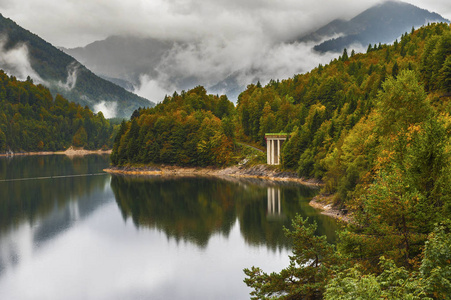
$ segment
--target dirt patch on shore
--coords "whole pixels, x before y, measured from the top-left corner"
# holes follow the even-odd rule
[[[14,153],[12,152],[8,153],[0,154],[0,157],[27,156],[40,155],[66,155],[70,157],[77,156],[82,156],[92,154],[111,154],[112,150],[86,150],[82,148],[77,148],[71,147],[64,151],[52,151],[30,152],[20,152]]]
[[[352,214],[346,209],[341,209],[333,206],[333,196],[329,196],[317,195],[309,203],[309,205],[316,209],[321,210],[321,214],[337,219],[346,223],[352,222]]]
[[[60,154],[64,154],[68,156],[80,156],[92,154],[111,154],[112,150],[86,150],[82,148],[78,149],[73,147],[71,147],[64,151]],[[58,154],[60,153],[56,153],[54,154]]]

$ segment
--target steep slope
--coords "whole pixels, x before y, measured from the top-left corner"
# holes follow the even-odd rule
[[[142,95],[151,95],[160,99],[174,91],[188,90],[197,85],[203,85],[211,93],[225,94],[234,102],[249,83],[255,83],[259,80],[264,83],[274,77],[285,78],[294,74],[307,71],[320,63],[324,64],[331,59],[318,53],[311,52],[311,45],[319,44],[326,39],[343,35],[338,39],[328,41],[316,47],[318,51],[335,51],[342,52],[343,48],[355,43],[362,44],[365,50],[369,43],[392,42],[414,26],[417,27],[429,21],[443,21],[443,17],[404,3],[391,1],[371,8],[349,21],[336,20],[300,40],[301,41],[316,41],[312,43],[292,43],[292,40],[282,41],[257,49],[249,46],[256,54],[247,58],[245,50],[237,49],[231,41],[212,38],[188,41],[165,41],[160,39],[126,36],[113,36],[101,41],[98,41],[81,48],[63,49],[68,53],[87,66],[94,72],[103,77],[120,79],[121,85],[138,92]],[[290,64],[282,58],[292,56]],[[239,51],[242,55],[236,55]],[[310,63],[316,61],[315,65]]]
[[[48,86],[54,96],[58,93],[71,100],[97,111],[101,106],[106,116],[130,117],[131,113],[139,107],[153,106],[154,104],[143,98],[129,92],[119,86],[97,76],[72,57],[59,50],[38,36],[18,26],[15,22],[0,15],[1,54],[0,59],[0,67],[9,73],[23,79],[29,76],[37,82]]]
[[[59,95],[53,97],[48,89],[41,85],[35,85],[32,80],[20,81],[13,76],[9,76],[0,69],[0,153],[28,151],[51,151],[64,150],[71,146],[80,147],[91,149],[108,148],[112,146],[113,126],[104,117],[102,113],[95,114],[87,108],[81,106],[67,100]]]
[[[369,8],[349,21],[339,20],[335,20],[314,32],[298,40],[301,41],[314,41],[318,42],[328,37],[339,36],[325,41],[315,46],[315,50],[322,52],[332,51],[337,52],[342,52],[344,48],[354,45],[360,45],[365,48],[370,44],[379,43],[390,43],[406,32],[410,32],[413,27],[417,28],[428,23],[437,22],[450,22],[437,14],[417,7],[413,5],[398,1],[388,1]]]
[[[74,57],[83,64],[87,65],[96,74],[110,78],[120,78],[128,81],[132,83],[138,83],[140,74],[148,74],[150,69],[150,75],[156,75],[154,70],[157,66],[164,54],[171,49],[174,43],[172,42],[148,38],[142,38],[130,36],[111,36],[104,40],[94,42],[84,47],[79,47],[70,49],[62,48],[63,51]]]

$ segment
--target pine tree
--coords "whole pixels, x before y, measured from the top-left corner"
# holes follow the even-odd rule
[[[293,230],[291,231],[285,228],[285,234],[293,240],[293,254],[290,258],[290,265],[279,273],[273,273],[269,274],[265,273],[258,267],[253,267],[249,269],[243,269],[247,277],[244,282],[254,290],[251,293],[251,299],[318,299],[324,294],[326,282],[330,279],[338,262],[338,256],[334,246],[330,244],[326,241],[326,236],[319,237],[314,234],[317,227],[316,223],[312,224],[308,224],[308,219],[304,219],[298,215],[293,219],[292,224]]]

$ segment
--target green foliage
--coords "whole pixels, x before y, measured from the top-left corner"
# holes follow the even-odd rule
[[[15,152],[26,151],[49,151],[64,150],[72,145],[89,149],[99,149],[103,147],[111,148],[113,129],[100,111],[97,115],[88,109],[68,101],[58,94],[54,99],[48,89],[41,85],[34,85],[31,80],[22,82],[13,77],[9,77],[1,70],[0,75],[0,154],[10,150]]]
[[[74,58],[66,54],[38,36],[22,28],[11,20],[0,15],[0,30],[7,41],[5,45],[5,51],[23,45],[27,45],[31,66],[39,75],[45,81],[53,95],[62,94],[65,98],[84,106],[88,106],[93,110],[95,104],[104,101],[113,105],[117,105],[117,111],[120,116],[128,118],[134,110],[140,106],[152,106],[153,103],[126,90],[119,86],[99,77],[75,61]],[[69,74],[75,75],[76,79],[74,83],[73,87],[69,88],[63,84],[68,81]]]
[[[426,41],[426,45],[421,58],[421,73],[425,83],[426,90],[429,91],[443,88],[448,89],[448,84],[449,78],[445,75],[449,74],[449,61],[448,59],[451,53],[451,34],[449,31],[449,27],[445,27],[442,25],[436,25],[436,30],[441,31],[439,35],[434,35]],[[446,63],[447,59],[448,63]]]
[[[393,260],[381,256],[378,261],[379,273],[368,272],[367,268],[359,264],[349,264],[346,256],[339,252],[337,253],[333,246],[323,243],[320,237],[315,237],[313,242],[310,238],[314,237],[314,225],[308,225],[305,220],[297,216],[293,224],[295,229],[291,232],[293,240],[293,256],[290,256],[291,266],[278,273],[265,274],[261,269],[253,267],[244,271],[247,277],[244,282],[253,289],[251,293],[252,299],[336,299],[340,300],[351,299],[448,299],[451,292],[451,221],[448,219],[435,226],[434,230],[429,235],[425,245],[424,256],[417,270],[410,270],[402,266],[398,266]],[[321,258],[320,268],[311,268],[318,257]],[[329,249],[334,252],[322,252],[322,249]],[[322,253],[316,257],[315,253]],[[333,265],[338,263],[340,267]],[[318,279],[323,280],[320,284]]]
[[[335,299],[339,300],[354,299],[392,299],[396,300],[417,299],[425,299],[426,294],[422,285],[422,280],[412,275],[409,271],[402,267],[398,267],[391,261],[381,257],[380,264],[383,271],[380,275],[368,274],[363,273],[357,267],[353,267],[344,271],[331,280],[327,286],[324,299],[330,300]]]
[[[451,55],[449,55],[445,61],[442,68],[440,70],[440,78],[439,76],[440,87],[444,90],[449,93],[451,92]]]
[[[386,135],[390,133],[394,133],[405,130],[412,124],[418,123],[429,116],[431,109],[428,103],[426,103],[426,94],[423,87],[419,84],[414,72],[409,70],[403,70],[397,78],[391,77],[382,84],[382,89],[378,94],[376,106],[378,115],[377,126],[381,135]]]
[[[83,126],[81,126],[74,135],[72,144],[76,147],[81,147],[87,143],[87,133]]]
[[[425,289],[430,296],[436,299],[448,299],[451,294],[451,221],[448,219],[437,226],[434,231],[430,234],[429,239],[426,243],[424,257],[419,271],[421,278],[424,278],[426,287]]]
[[[289,169],[296,169],[301,176],[323,179],[324,184],[323,193],[334,194],[334,203],[351,211],[353,220],[340,234],[338,254],[354,267],[338,273],[333,272],[326,278],[327,284],[325,295],[326,299],[448,299],[450,294],[450,267],[451,263],[449,217],[451,213],[451,108],[448,96],[450,89],[451,59],[451,27],[447,24],[434,24],[405,34],[393,46],[381,45],[369,45],[367,53],[339,59],[304,74],[258,89],[252,86],[242,94],[237,108],[243,129],[240,134],[254,141],[261,141],[255,133],[263,134],[269,117],[261,118],[259,122],[251,122],[249,117],[259,96],[270,91],[273,98],[261,103],[260,111],[265,111],[265,116],[275,115],[275,124],[279,121],[280,99],[291,96],[294,100],[288,104],[295,116],[285,124],[290,124],[291,136],[282,149],[282,167]],[[258,298],[291,298],[285,279],[297,270],[294,264],[281,272],[268,275],[258,268],[248,269],[246,283],[254,289],[252,295]],[[295,281],[300,290],[304,282]],[[290,259],[296,261],[299,253]],[[437,222],[443,222],[435,230]]]
[[[304,219],[298,215],[292,221],[293,231],[285,229],[285,233],[293,242],[293,254],[290,258],[290,265],[279,273],[273,273],[269,274],[265,273],[259,268],[254,267],[243,270],[247,277],[244,281],[247,285],[253,289],[251,293],[252,299],[316,299],[322,296],[324,292],[326,283],[332,276],[338,262],[338,256],[333,245],[328,243],[325,236],[315,236],[316,224],[308,224],[308,219]]]
[[[383,148],[379,155],[375,173],[371,182],[358,191],[353,201],[348,203],[355,211],[355,224],[342,233],[341,250],[371,269],[375,266],[375,258],[383,255],[402,265],[411,266],[419,256],[427,235],[433,228],[435,222],[443,220],[449,213],[451,189],[451,180],[449,170],[451,166],[449,151],[449,137],[440,118],[435,116],[420,123],[413,124],[406,131],[399,130],[396,135],[391,134],[390,145],[380,144]]]
[[[207,95],[206,90],[200,86],[179,95],[175,92],[172,97],[166,97],[163,102],[159,104],[154,108],[142,109],[135,113],[133,119],[127,123],[123,122],[115,139],[111,157],[113,165],[121,165],[139,163],[174,164],[182,166],[223,166],[231,163],[234,146],[235,127],[233,121],[235,112],[233,104],[224,96]]]
[[[380,265],[381,273],[377,275],[372,273],[368,274],[365,269],[358,265],[339,273],[333,278],[329,282],[326,287],[325,299],[448,299],[451,292],[451,223],[449,219],[437,225],[433,231],[429,236],[425,244],[424,256],[418,271],[410,271],[403,267],[397,266],[392,260],[380,257]]]

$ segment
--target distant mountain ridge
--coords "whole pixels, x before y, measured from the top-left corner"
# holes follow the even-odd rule
[[[0,67],[12,75],[25,77],[29,76],[37,82],[48,86],[54,96],[60,94],[70,100],[89,107],[93,110],[98,110],[103,106],[105,115],[129,118],[134,110],[140,107],[154,106],[154,104],[146,99],[138,96],[111,82],[97,76],[75,59],[29,31],[21,27],[11,20],[4,17],[0,13],[0,32],[2,43]]]
[[[156,68],[162,56],[173,47],[174,42],[148,38],[142,38],[131,36],[110,36],[104,40],[92,42],[84,47],[70,48],[60,48],[65,52],[89,67],[94,73],[111,78],[120,78],[132,83],[139,81],[140,75]],[[127,52],[126,56],[122,55]],[[150,74],[151,76],[156,74]]]
[[[356,44],[366,48],[369,44],[380,43],[391,43],[405,32],[410,32],[412,27],[417,28],[428,23],[439,22],[451,22],[436,13],[433,13],[410,4],[399,1],[387,1],[374,6],[366,10],[348,21],[337,19],[322,27],[314,32],[302,37],[297,41],[304,42],[310,41],[319,42],[327,37],[331,38],[313,47],[316,51],[323,52],[331,51],[336,52],[342,52],[344,48],[350,47],[351,45]]]
[[[233,69],[217,80],[205,83],[205,78],[195,77],[199,74],[184,74],[173,70],[179,70],[185,56],[181,55],[179,60],[170,60],[171,55],[182,49],[196,54],[196,48],[202,48],[193,41],[171,41],[158,39],[129,36],[112,36],[103,40],[94,42],[84,47],[63,50],[87,66],[98,75],[113,81],[130,90],[139,90],[143,82],[159,83],[160,78],[162,83],[159,87],[166,88],[165,84],[169,83],[168,93],[172,94],[174,90],[187,90],[198,85],[203,85],[209,92],[214,93],[226,94],[230,99],[236,100],[247,85],[261,79],[258,75],[258,67],[253,69]],[[405,32],[410,32],[413,25],[416,28],[430,21],[449,22],[439,15],[403,2],[388,1],[370,8],[348,21],[337,19],[315,31],[294,41],[289,39],[274,47],[306,42],[308,46],[315,45],[316,54],[329,51],[342,53],[344,47],[348,47],[353,44],[358,44],[362,49],[366,49],[369,43],[392,43]],[[200,63],[209,62],[208,57],[201,57]],[[270,74],[272,79],[279,79],[274,76]],[[154,100],[160,101],[163,97]],[[250,81],[244,81],[243,77]]]

